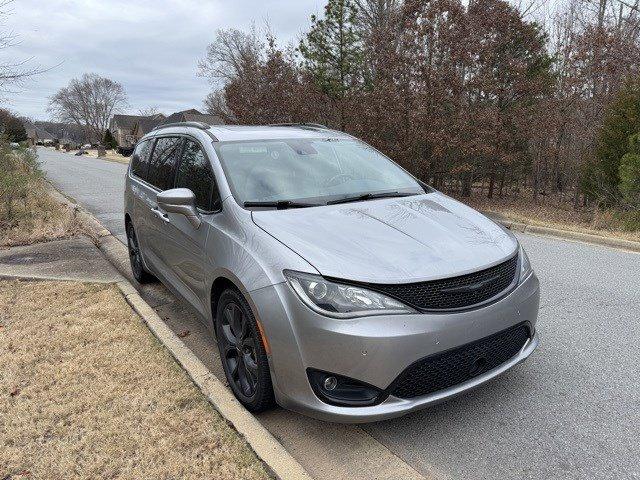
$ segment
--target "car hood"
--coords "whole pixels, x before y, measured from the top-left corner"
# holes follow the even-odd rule
[[[382,199],[301,209],[252,211],[254,223],[304,258],[324,276],[374,283],[407,283],[459,275],[486,268],[510,257],[517,251],[518,243],[514,236],[475,210],[438,192],[407,197]]]

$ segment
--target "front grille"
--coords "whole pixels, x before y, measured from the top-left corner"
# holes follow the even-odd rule
[[[496,296],[507,289],[514,281],[517,272],[518,262],[518,254],[506,261],[484,270],[456,277],[424,282],[405,284],[384,284],[366,285],[368,287],[395,298],[420,310],[427,311],[436,311],[462,309],[484,302]]]
[[[416,362],[403,371],[390,386],[389,393],[400,398],[411,398],[428,394],[454,386],[497,367],[517,354],[530,336],[530,331],[526,324],[520,324],[482,339],[448,351],[427,357]]]

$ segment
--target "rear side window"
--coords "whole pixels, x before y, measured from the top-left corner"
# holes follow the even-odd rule
[[[157,139],[150,162],[147,181],[152,185],[161,190],[166,190],[172,188],[175,167],[179,158],[182,141],[181,137],[163,137]]]
[[[151,150],[153,144],[153,140],[147,140],[137,144],[132,155],[131,164],[131,170],[132,174],[146,181]]]
[[[213,174],[210,164],[200,145],[190,140],[186,140],[181,162],[178,168],[176,180],[176,188],[188,188],[194,193],[197,207],[203,210],[208,211],[218,210],[220,207],[220,201]]]

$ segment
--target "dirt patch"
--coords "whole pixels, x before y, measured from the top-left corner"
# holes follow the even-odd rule
[[[0,478],[125,478],[129,479],[148,478],[166,479],[182,478],[251,479],[268,478],[265,468],[248,446],[208,403],[183,371],[160,345],[132,311],[114,286],[60,282],[36,282],[2,281],[0,285],[0,458]]]

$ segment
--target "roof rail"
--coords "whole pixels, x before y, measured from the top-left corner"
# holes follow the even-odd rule
[[[322,129],[330,130],[330,128],[324,125],[316,123],[272,123],[274,124],[269,124],[266,126],[287,127],[306,127]]]
[[[177,122],[159,125],[153,128],[152,132],[153,131],[165,128],[174,127],[191,127],[198,128],[204,130],[208,130],[211,126],[203,122],[191,121],[185,121],[183,122]]]

